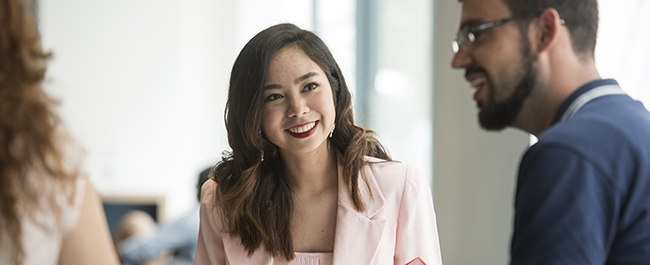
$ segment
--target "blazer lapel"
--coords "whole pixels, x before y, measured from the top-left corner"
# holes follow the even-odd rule
[[[362,212],[357,212],[350,193],[343,180],[342,171],[342,165],[338,166],[338,194],[339,198],[337,214],[336,233],[334,248],[334,264],[371,264],[381,240],[386,220],[373,220],[373,216],[382,208],[385,203],[384,198],[376,183],[371,171],[364,167],[369,186],[367,188],[360,175],[359,185],[362,200],[366,205],[366,210]],[[373,199],[371,200],[368,188],[372,191]]]

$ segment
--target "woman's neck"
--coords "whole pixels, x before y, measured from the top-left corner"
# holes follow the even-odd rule
[[[306,192],[310,194],[318,194],[322,192],[337,188],[338,178],[338,167],[335,156],[331,154],[328,143],[326,141],[323,147],[317,149],[312,152],[304,154],[283,154],[283,159],[290,182],[293,189],[296,194]]]

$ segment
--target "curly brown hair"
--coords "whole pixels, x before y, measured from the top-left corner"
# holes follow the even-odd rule
[[[365,203],[361,200],[359,184],[360,172],[362,181],[368,184],[362,169],[366,163],[365,155],[390,160],[389,156],[372,131],[355,125],[351,105],[351,96],[339,67],[323,41],[310,31],[303,30],[292,24],[278,24],[260,32],[248,42],[237,57],[232,70],[225,119],[229,142],[232,149],[215,167],[211,173],[217,185],[215,200],[224,223],[224,231],[232,236],[238,236],[250,256],[261,244],[270,255],[291,260],[295,257],[290,230],[290,222],[293,211],[292,191],[285,173],[284,163],[275,145],[261,134],[262,96],[265,79],[272,56],[285,47],[294,46],[300,49],[325,72],[332,89],[336,114],[335,121],[336,127],[329,142],[332,155],[343,168],[343,179],[351,194],[357,211],[365,210]],[[264,161],[259,157],[263,149]]]
[[[35,181],[29,178],[36,172],[58,183],[70,187],[73,174],[63,166],[62,151],[57,140],[63,136],[58,129],[61,120],[54,110],[56,103],[43,90],[41,84],[45,77],[46,64],[51,55],[42,51],[38,34],[31,17],[25,10],[27,3],[21,0],[0,0],[0,234],[4,234],[3,239],[9,238],[10,242],[0,241],[0,248],[11,254],[12,264],[22,264],[24,259],[22,244],[21,216],[29,216],[29,210],[37,206],[38,196],[42,193],[29,184]]]

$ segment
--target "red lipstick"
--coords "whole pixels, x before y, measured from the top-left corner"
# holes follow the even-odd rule
[[[300,133],[294,133],[290,131],[290,129],[303,126],[308,123],[303,124],[294,126],[286,130],[290,135],[296,138],[300,138],[300,139],[308,137],[314,134],[319,123],[319,121],[315,121],[314,124],[313,128],[312,128],[307,131]]]

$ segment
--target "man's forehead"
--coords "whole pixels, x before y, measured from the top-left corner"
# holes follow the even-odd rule
[[[511,13],[509,9],[502,0],[462,0],[461,5],[462,3],[460,26],[469,25],[474,25],[487,22],[510,17]]]

